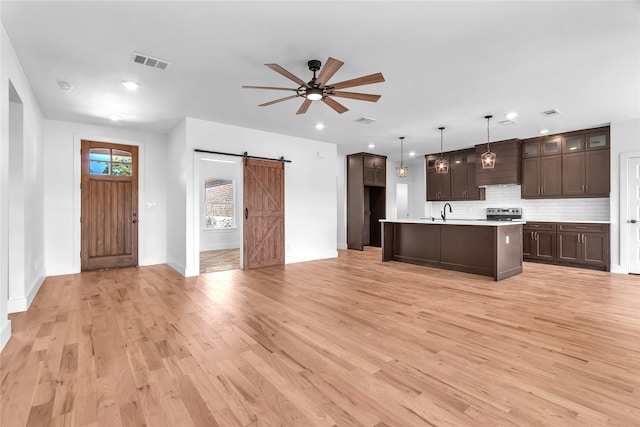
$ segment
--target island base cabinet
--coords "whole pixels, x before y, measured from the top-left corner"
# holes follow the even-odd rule
[[[383,221],[382,261],[396,261],[493,277],[497,281],[522,273],[522,224],[499,226],[454,225],[425,223],[408,223]]]

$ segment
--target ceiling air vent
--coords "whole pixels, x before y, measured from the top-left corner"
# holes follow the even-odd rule
[[[500,121],[498,123],[505,126],[510,125],[517,124],[517,122],[513,120],[507,119],[506,120]]]
[[[150,67],[159,69],[164,70],[171,64],[171,62],[136,52],[134,52],[133,57],[133,62],[143,65],[149,66]]]
[[[547,116],[553,116],[558,115],[561,113],[557,110],[555,109],[552,109],[548,110],[541,112],[542,115]]]
[[[355,122],[363,124],[368,124],[373,123],[377,121],[376,119],[372,118],[364,117],[364,116],[355,120]]]

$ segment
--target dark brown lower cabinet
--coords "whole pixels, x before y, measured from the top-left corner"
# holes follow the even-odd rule
[[[523,256],[526,261],[543,261],[554,262],[556,257],[556,223],[527,223],[523,228]]]
[[[610,266],[609,245],[609,224],[581,223],[544,223],[527,223],[523,228],[523,257],[524,261],[542,262],[603,270],[608,271]]]

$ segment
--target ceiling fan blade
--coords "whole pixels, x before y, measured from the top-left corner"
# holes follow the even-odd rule
[[[307,83],[302,80],[288,71],[277,64],[264,64],[268,67],[287,78],[302,86],[307,87],[309,87]]]
[[[334,100],[328,97],[326,97],[322,99],[322,101],[333,109],[340,114],[344,113],[344,112],[348,111],[348,108]]]
[[[304,101],[296,113],[297,115],[306,113],[308,109],[312,102],[311,100],[305,99]]]
[[[339,91],[335,91],[328,94],[331,96],[354,99],[372,102],[377,102],[382,95],[367,94],[348,92]]]
[[[292,99],[296,98],[299,96],[297,95],[293,95],[291,96],[290,96],[282,98],[272,101],[261,104],[258,105],[260,106],[268,106],[277,103]]]
[[[329,57],[316,79],[316,83],[319,84],[320,89],[321,87],[322,89],[331,78],[339,69],[344,64],[343,62],[330,57]]]
[[[261,89],[278,90],[297,91],[297,89],[287,88],[279,87],[275,87],[255,86],[242,86],[242,88]]]
[[[371,84],[376,83],[383,82],[385,81],[383,75],[379,73],[369,75],[345,81],[330,85],[334,89],[339,89],[352,87]]]

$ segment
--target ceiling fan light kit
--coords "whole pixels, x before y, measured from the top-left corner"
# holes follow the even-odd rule
[[[295,114],[305,114],[312,101],[321,101],[340,114],[349,111],[346,107],[333,99],[333,97],[339,97],[374,102],[379,99],[380,95],[367,94],[339,91],[335,90],[377,83],[385,81],[381,73],[374,74],[329,85],[328,82],[344,63],[333,58],[329,57],[323,68],[320,60],[311,60],[307,62],[309,70],[313,72],[313,77],[309,82],[305,82],[296,76],[277,64],[265,64],[266,66],[299,85],[299,88],[292,88],[257,86],[243,86],[243,88],[276,90],[292,91],[297,94],[261,104],[258,106],[266,106],[300,97],[304,98],[303,103]],[[321,72],[316,76],[317,71]]]

